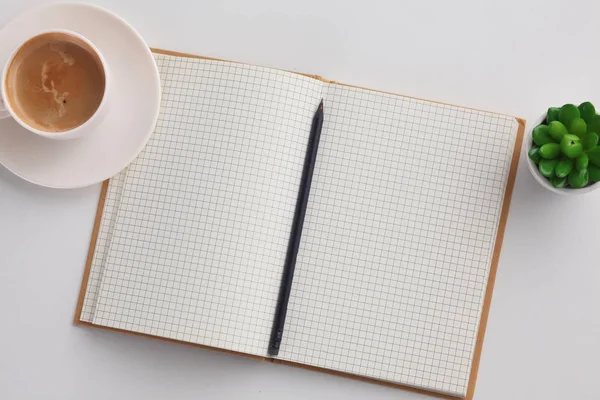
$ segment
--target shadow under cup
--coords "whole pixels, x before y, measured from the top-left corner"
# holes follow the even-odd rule
[[[8,62],[3,75],[2,92],[6,108],[17,121],[28,130],[45,137],[57,139],[75,138],[84,134],[84,128],[93,119],[97,118],[106,97],[107,73],[104,61],[100,53],[90,41],[75,32],[65,31],[48,31],[34,36],[18,47]]]

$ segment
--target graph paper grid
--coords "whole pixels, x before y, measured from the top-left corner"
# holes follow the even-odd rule
[[[102,280],[107,251],[110,243],[123,188],[123,184],[125,180],[127,168],[110,179],[109,185],[105,199],[100,225],[97,238],[89,276],[80,317],[80,321],[93,322],[99,288]]]
[[[332,84],[325,88],[325,119],[291,294],[280,358],[296,362],[464,397],[466,393],[487,282],[518,126],[514,118],[367,90]]]
[[[111,238],[93,320],[95,324],[263,356],[266,352],[295,205],[312,117],[322,95],[323,82],[296,74],[237,63],[156,55],[163,88],[163,103],[155,132],[145,150],[128,169]]]

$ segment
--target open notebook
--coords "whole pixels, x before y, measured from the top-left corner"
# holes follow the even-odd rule
[[[154,135],[138,159],[104,186],[76,321],[267,358],[267,350],[313,113],[324,98],[325,118],[281,348],[278,360],[459,397],[472,395],[490,297],[519,152],[524,122],[511,117],[347,86],[295,73],[225,61],[155,53],[163,87],[161,111]]]

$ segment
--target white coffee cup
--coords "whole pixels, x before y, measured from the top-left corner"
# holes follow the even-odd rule
[[[73,31],[62,29],[54,29],[41,31],[36,34],[31,36],[15,48],[4,67],[0,83],[1,87],[0,91],[1,95],[0,102],[0,119],[11,117],[15,119],[19,124],[29,131],[46,138],[59,140],[66,139],[74,139],[88,134],[94,131],[97,126],[102,122],[107,111],[107,98],[109,97],[110,79],[109,69],[102,54],[92,42],[80,34]],[[57,132],[44,131],[29,125],[18,116],[13,109],[10,103],[6,92],[7,88],[7,79],[9,67],[20,49],[29,41],[41,35],[49,34],[50,33],[58,33],[74,37],[84,43],[92,49],[100,61],[104,73],[105,83],[103,96],[98,107],[92,116],[82,124],[69,130]]]

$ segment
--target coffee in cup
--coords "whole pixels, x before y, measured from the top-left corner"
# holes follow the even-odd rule
[[[99,108],[105,94],[106,74],[102,60],[95,50],[81,38],[66,32],[59,31],[43,33],[28,40],[17,50],[6,68],[4,80],[4,91],[5,99],[13,113],[24,124],[41,132],[50,133],[58,133],[72,130],[82,125],[92,117]]]

